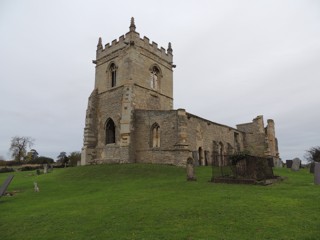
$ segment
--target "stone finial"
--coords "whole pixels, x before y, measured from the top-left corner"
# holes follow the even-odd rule
[[[102,40],[100,36],[98,42],[97,47],[98,50],[103,48],[102,44]]]
[[[167,50],[167,53],[172,54],[172,50],[173,51],[171,46],[171,42],[169,42]]]
[[[130,26],[129,28],[131,32],[135,32],[136,27],[134,21],[134,17],[131,17],[131,21]]]

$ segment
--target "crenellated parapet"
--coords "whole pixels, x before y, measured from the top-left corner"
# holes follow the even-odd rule
[[[141,38],[139,33],[135,31],[136,27],[134,23],[134,18],[131,18],[131,22],[130,25],[129,30],[126,34],[119,37],[119,39],[115,39],[110,43],[108,43],[103,46],[101,37],[99,38],[97,47],[96,56],[96,60],[92,61],[96,64],[98,64],[105,58],[109,55],[124,49],[132,47],[140,48],[144,50],[150,54],[154,55],[166,61],[170,64],[172,64],[173,56],[172,52],[173,52],[172,48],[171,43],[168,44],[168,48],[159,47],[157,43],[149,40],[149,38],[144,36],[145,37]]]

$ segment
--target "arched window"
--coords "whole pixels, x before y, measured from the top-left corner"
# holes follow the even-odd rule
[[[106,134],[106,139],[105,137],[106,141],[106,144],[115,143],[115,125],[112,119],[110,118],[109,118],[106,123],[106,128],[105,126]]]
[[[115,87],[116,86],[117,76],[117,68],[115,64],[113,62],[110,66],[109,71],[110,69],[111,79],[111,87]]]
[[[160,126],[156,123],[155,122],[152,126],[151,131],[151,143],[153,144],[151,144],[153,148],[159,148],[160,146]]]
[[[153,66],[151,70],[150,83],[151,88],[157,90],[159,86],[159,74],[160,72],[158,67],[157,66]]]

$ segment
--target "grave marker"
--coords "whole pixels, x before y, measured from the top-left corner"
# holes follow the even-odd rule
[[[320,164],[319,162],[315,162],[314,173],[314,182],[316,185],[320,185]]]
[[[292,160],[286,160],[286,166],[287,168],[291,168],[292,166],[292,162],[293,164]]]
[[[301,163],[301,160],[298,158],[296,158],[292,160],[292,163],[291,170],[295,171],[299,171]]]
[[[310,173],[312,173],[313,175],[315,167],[315,162],[312,162],[310,165]]]
[[[7,188],[11,182],[14,176],[15,175],[9,175],[5,181],[2,185],[0,189],[0,197],[4,195],[6,191]]]
[[[194,163],[192,158],[188,158],[187,160],[187,164],[186,169],[187,167],[186,171],[187,169],[187,181],[196,181],[196,178],[194,172]]]

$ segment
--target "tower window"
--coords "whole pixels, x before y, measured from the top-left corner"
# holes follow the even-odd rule
[[[150,82],[151,88],[156,90],[157,89],[158,89],[159,84],[158,80],[159,82],[159,72],[160,72],[158,68],[155,66],[153,67],[152,68]]]
[[[110,67],[111,79],[111,87],[115,87],[116,86],[117,74],[117,68],[115,64],[113,62]]]
[[[112,119],[109,118],[106,123],[106,144],[115,143],[115,125]]]
[[[155,148],[159,148],[160,146],[160,126],[156,123],[155,122],[152,126],[151,131],[151,139],[152,147]]]

